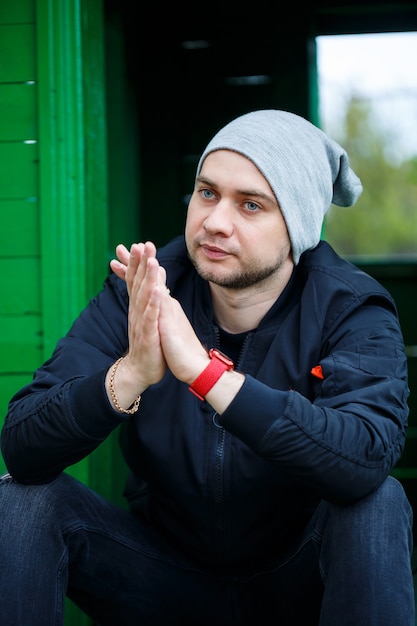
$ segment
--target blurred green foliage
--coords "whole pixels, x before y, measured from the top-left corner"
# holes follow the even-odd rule
[[[365,101],[352,97],[347,108],[346,115],[338,136],[332,135],[347,151],[353,169],[361,180],[364,188],[363,193],[353,207],[345,208],[332,205],[326,217],[324,235],[341,255],[417,256],[417,145],[416,156],[402,160],[398,156],[394,158],[392,147],[395,143],[395,137],[379,125],[369,104]]]

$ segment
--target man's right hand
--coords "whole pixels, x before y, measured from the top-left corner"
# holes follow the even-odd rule
[[[129,297],[128,326],[129,347],[127,352],[117,369],[114,380],[114,387],[119,404],[126,408],[130,406],[138,395],[142,393],[147,387],[160,381],[165,373],[167,365],[162,351],[159,333],[160,293],[161,289],[166,290],[166,277],[165,270],[159,264],[156,258],[156,248],[152,242],[132,244],[130,252],[122,245],[116,248],[119,261],[113,259],[110,265],[113,271],[126,282]],[[106,387],[110,398],[108,383],[109,373],[106,382]]]

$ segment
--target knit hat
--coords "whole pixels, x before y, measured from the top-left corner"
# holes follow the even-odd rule
[[[348,155],[342,147],[318,128],[304,118],[289,112],[277,110],[258,110],[241,116],[229,123],[214,136],[205,149],[199,161],[197,169],[197,176],[207,155],[215,150],[226,149],[239,153],[251,160],[265,177],[274,192],[287,226],[292,246],[294,263],[297,264],[302,253],[316,246],[320,239],[324,216],[332,203],[341,206],[350,206],[355,203],[362,191],[362,184],[350,167]]]

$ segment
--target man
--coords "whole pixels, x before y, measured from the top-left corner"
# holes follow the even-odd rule
[[[354,204],[362,188],[342,147],[305,119],[284,111],[268,110],[244,114],[219,131],[201,155],[184,234],[157,252],[152,242],[119,246],[103,291],[89,304],[29,385],[12,398],[2,434],[2,451],[9,471],[0,490],[1,624],[26,626],[62,623],[65,592],[98,624],[162,626],[250,625],[327,626],[414,626],[414,600],[411,568],[412,512],[400,483],[388,475],[403,451],[408,414],[406,357],[395,304],[383,286],[341,258],[319,236],[329,204]],[[120,424],[122,449],[131,471],[126,490],[130,511],[118,509],[63,472],[67,466],[86,456]]]

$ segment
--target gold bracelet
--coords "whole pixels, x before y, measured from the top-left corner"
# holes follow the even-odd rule
[[[113,404],[117,411],[122,413],[131,415],[137,412],[140,403],[141,397],[140,395],[137,397],[129,409],[126,409],[121,406],[118,400],[115,392],[114,383],[115,374],[118,366],[123,359],[121,356],[114,364],[112,367],[109,380],[109,389],[111,397]]]

